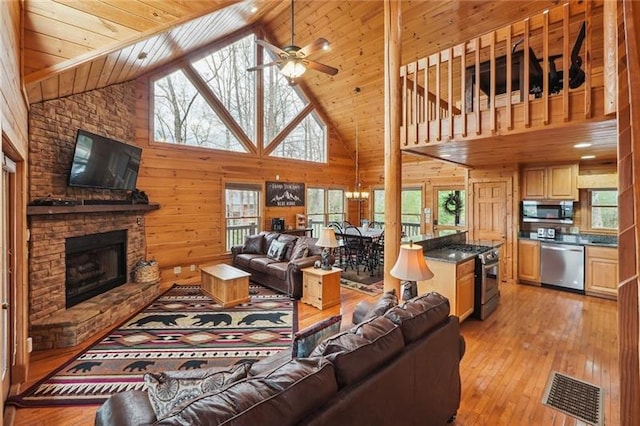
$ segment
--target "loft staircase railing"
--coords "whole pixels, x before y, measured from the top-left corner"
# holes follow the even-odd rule
[[[602,44],[603,4],[588,0],[583,2],[571,2],[410,63],[401,67],[402,107],[401,147],[405,147],[457,140],[474,139],[531,130],[545,126],[593,119],[595,115],[604,116],[604,108],[601,94],[604,88],[603,75],[604,50]]]

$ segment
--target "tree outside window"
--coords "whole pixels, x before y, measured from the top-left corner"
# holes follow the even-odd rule
[[[590,198],[590,215],[591,227],[592,229],[615,230],[618,228],[618,191],[612,189],[610,190],[592,190]]]
[[[260,208],[260,203],[262,190],[262,186],[257,184],[240,184],[229,183],[225,185],[225,210],[226,232],[226,248],[228,252],[233,246],[243,244],[246,236],[258,234],[259,229],[259,224],[261,223]]]
[[[335,222],[342,223],[345,218],[345,199],[344,190],[340,189],[332,189],[313,187],[307,187],[307,208],[308,226],[313,228],[314,235],[320,235],[321,228],[329,225],[329,223]]]
[[[437,189],[437,226],[440,228],[456,228],[465,226],[466,210],[466,191],[461,189]]]

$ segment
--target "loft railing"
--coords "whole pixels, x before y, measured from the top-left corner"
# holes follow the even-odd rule
[[[450,140],[463,140],[518,132],[530,128],[591,119],[594,113],[604,115],[604,106],[600,95],[604,86],[603,72],[604,50],[602,44],[603,4],[588,0],[584,2],[571,2],[408,64],[401,67],[400,74],[402,86],[402,114],[401,143],[404,148]],[[573,64],[573,68],[585,74],[582,82],[578,76],[567,77],[577,55],[581,64]],[[586,30],[582,43],[580,34],[583,24]]]

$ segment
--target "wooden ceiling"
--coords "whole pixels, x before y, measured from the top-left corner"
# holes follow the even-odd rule
[[[52,99],[132,79],[248,25],[257,23],[263,26],[276,45],[287,45],[290,41],[291,18],[289,0],[24,0],[24,80],[30,103]],[[339,68],[339,73],[334,77],[309,70],[300,80],[300,84],[311,92],[346,145],[354,152],[357,120],[361,167],[378,164],[383,157],[384,111],[383,74],[384,62],[383,1],[295,0],[296,45],[303,46],[320,37],[328,38],[332,50],[315,53],[311,59]],[[407,63],[559,4],[558,0],[505,1],[489,0],[439,1],[403,0],[402,5],[402,62]],[[527,134],[512,137],[459,143],[425,149],[420,153],[438,158],[444,153],[452,154],[445,160],[473,166],[531,162],[540,156],[539,136]],[[599,159],[616,157],[615,121],[572,128],[551,129],[553,143],[546,143],[542,160],[577,161],[585,153],[571,148],[575,143],[595,140]],[[355,87],[362,88],[356,102]]]

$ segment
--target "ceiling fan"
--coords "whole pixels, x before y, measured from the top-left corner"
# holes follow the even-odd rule
[[[317,62],[308,59],[308,56],[321,49],[328,49],[329,43],[326,39],[320,38],[309,44],[303,47],[296,46],[294,42],[294,1],[291,1],[291,44],[282,48],[277,47],[263,40],[257,39],[256,43],[268,49],[279,57],[274,61],[249,68],[246,71],[254,71],[276,65],[279,67],[281,73],[293,83],[295,79],[301,76],[308,68],[334,76],[339,72],[336,68]]]

